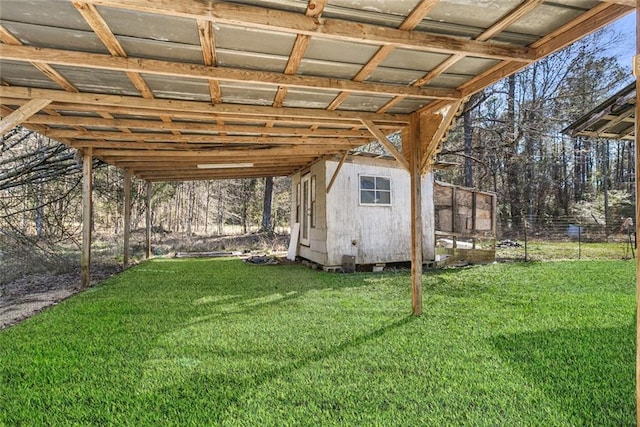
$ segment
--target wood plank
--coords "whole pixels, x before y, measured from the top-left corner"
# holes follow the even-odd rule
[[[433,135],[429,143],[424,148],[422,163],[422,170],[425,174],[433,164],[435,154],[442,148],[442,140],[450,128],[454,119],[458,113],[462,102],[459,101],[454,103],[450,104],[449,108],[444,115],[442,120],[436,131]]]
[[[399,27],[400,30],[412,30],[423,21],[423,20],[433,8],[438,4],[440,0],[421,0],[418,4],[410,13]]]
[[[4,117],[0,122],[0,136],[4,135],[8,131],[19,125],[51,103],[52,101],[48,99],[41,99],[35,98],[25,104],[16,110]]]
[[[44,63],[32,63],[32,65],[57,84],[64,89],[71,92],[78,92],[78,89],[63,76],[49,65]],[[19,46],[24,44],[0,24],[0,41],[5,44]]]
[[[490,27],[475,38],[475,40],[482,41],[489,40],[505,30],[510,26],[542,4],[546,0],[526,0],[502,17]]]
[[[552,33],[542,38],[530,46],[536,53],[536,58],[540,59],[563,48],[581,38],[600,29],[610,23],[634,10],[626,6],[604,2],[569,22]],[[469,96],[498,81],[522,69],[525,65],[519,62],[504,61],[458,87],[464,96]]]
[[[345,151],[338,164],[335,171],[334,172],[326,189],[326,190],[327,195],[330,191],[334,183],[337,178],[342,167],[345,161],[349,154],[349,150],[348,150],[346,151]]]
[[[197,26],[203,57],[203,63],[208,66],[217,66],[217,58],[215,46],[215,35],[212,22],[201,20],[197,20]],[[209,88],[211,100],[214,104],[222,102],[222,97],[219,82],[216,80],[209,80]]]
[[[131,218],[131,183],[132,175],[130,171],[124,170],[124,177],[123,188],[124,196],[123,209],[124,213],[123,236],[123,268],[127,268],[129,264],[129,255]]]
[[[125,50],[115,36],[106,22],[102,17],[93,4],[82,2],[72,2],[75,7],[105,46],[113,56],[123,57],[127,57]]]
[[[88,0],[87,2],[111,7],[171,16],[178,16],[194,19],[206,19],[215,22],[296,34],[302,34],[336,40],[377,45],[392,45],[398,48],[431,52],[456,53],[485,58],[517,60],[529,63],[534,59],[533,52],[528,48],[508,46],[496,43],[480,42],[459,37],[448,36],[419,32],[412,32],[351,21],[303,16],[298,13],[224,2],[206,3],[195,0],[170,1],[166,0],[150,2],[145,0]]]
[[[198,132],[238,133],[289,136],[334,137],[345,137],[365,138],[370,136],[370,132],[363,130],[319,128],[311,129],[304,127],[292,127],[276,126],[272,127],[245,125],[218,125],[217,123],[183,122],[174,121],[167,123],[156,120],[134,119],[103,119],[94,117],[78,116],[50,116],[37,114],[24,121],[25,124],[35,124],[100,127],[125,129],[134,128],[139,131],[144,130],[168,131],[172,130]]]
[[[402,126],[408,122],[408,116],[397,114],[381,114],[360,112],[338,111],[329,111],[316,109],[298,108],[277,108],[261,106],[253,106],[233,104],[222,104],[212,105],[206,102],[158,99],[144,99],[132,96],[112,95],[89,93],[73,93],[44,89],[0,86],[0,99],[6,98],[25,99],[29,100],[34,98],[49,99],[56,103],[62,103],[59,107],[73,110],[73,104],[89,106],[89,111],[101,110],[107,112],[109,106],[120,107],[129,114],[148,114],[148,110],[188,118],[190,113],[202,113],[226,115],[244,115],[264,118],[265,116],[316,119],[346,120],[351,121],[364,119],[374,120],[378,123],[393,123]]]
[[[97,140],[96,144],[106,141],[138,142],[140,148],[164,147],[161,143],[165,142],[164,148],[182,148],[187,149],[193,145],[180,145],[175,143],[198,143],[203,145],[241,143],[253,146],[262,145],[286,145],[307,146],[311,147],[319,145],[329,146],[362,145],[370,142],[370,138],[348,138],[306,137],[302,139],[298,136],[287,137],[274,135],[263,137],[252,135],[208,135],[186,134],[177,135],[157,133],[98,131],[83,131],[53,129],[43,132],[44,135],[53,138],[71,138],[76,139],[77,144],[82,144],[86,141]]]
[[[410,153],[410,166],[409,170],[410,174],[411,206],[411,266],[412,278],[411,282],[412,308],[412,312],[414,316],[421,316],[423,311],[422,308],[422,283],[423,251],[422,242],[423,238],[422,223],[422,177],[420,168],[420,164],[422,156],[421,149],[422,144],[419,140],[420,130],[420,121],[418,116],[412,116],[409,134],[410,138],[409,147],[411,148]]]
[[[401,152],[389,141],[387,137],[373,122],[369,120],[363,119],[362,122],[369,130],[372,134],[390,153],[406,170],[410,170],[410,166],[409,164]]]
[[[407,31],[413,30],[426,16],[431,9],[440,1],[438,0],[422,0],[410,13],[401,24],[399,29]],[[355,81],[365,81],[385,59],[395,50],[395,46],[389,45],[383,45],[356,75],[353,79]],[[331,109],[335,109],[344,102],[348,94],[341,93],[330,105]],[[378,112],[385,112],[404,98],[400,97],[396,97],[379,109]]]
[[[208,66],[148,59],[116,57],[100,54],[23,46],[0,45],[0,53],[4,59],[62,65],[84,68],[120,71],[128,73],[141,73],[175,77],[187,77],[207,80],[214,79],[222,81],[250,83],[258,85],[278,85],[290,87],[371,94],[405,95],[417,98],[454,100],[460,98],[460,94],[457,90],[434,88],[423,88],[382,83],[360,82],[349,80],[311,76],[293,75],[271,72]],[[143,90],[150,92],[139,75],[132,81],[143,94]]]
[[[91,247],[92,203],[92,185],[93,175],[92,166],[93,160],[92,149],[88,148],[83,153],[82,203],[82,240],[81,263],[81,284],[82,288],[87,288],[90,283]]]
[[[333,154],[342,152],[343,147],[336,146],[309,149],[297,147],[287,148],[266,148],[262,149],[226,150],[191,150],[187,151],[167,150],[146,150],[124,149],[102,149],[96,148],[94,152],[96,156],[113,156],[120,157],[127,156],[151,158],[152,157],[167,157],[176,159],[186,157],[199,158],[219,156],[259,157],[265,155],[316,155]]]

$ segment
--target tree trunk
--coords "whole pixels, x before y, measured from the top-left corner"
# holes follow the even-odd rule
[[[473,177],[472,150],[472,119],[471,115],[472,113],[470,109],[465,109],[463,117],[464,141],[465,165],[464,172],[464,185],[467,187],[473,187]]]
[[[273,188],[273,177],[266,177],[265,180],[264,196],[263,205],[263,213],[262,218],[261,231],[268,232],[272,230],[271,225],[272,202]]]

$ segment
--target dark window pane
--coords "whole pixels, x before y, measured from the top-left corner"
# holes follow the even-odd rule
[[[375,177],[365,176],[361,176],[360,179],[360,188],[363,189],[374,189],[375,187]]]
[[[380,204],[390,204],[391,202],[390,196],[390,192],[386,191],[379,191],[381,192],[377,192],[378,198],[377,203]]]
[[[376,189],[381,190],[390,190],[390,180],[389,178],[377,177],[376,180]]]
[[[363,190],[362,190],[360,194],[361,194],[361,203],[366,204],[371,204],[375,203],[375,191]]]

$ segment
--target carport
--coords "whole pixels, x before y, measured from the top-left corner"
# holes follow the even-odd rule
[[[343,154],[374,139],[380,141],[411,175],[412,257],[412,310],[416,316],[422,314],[422,271],[420,179],[430,166],[461,104],[467,97],[636,9],[635,0],[481,1],[445,0],[270,0],[266,1],[142,0],[3,0],[0,10],[0,60],[2,133],[19,124],[76,148],[84,159],[84,222],[82,263],[84,284],[88,283],[90,262],[91,162],[94,157],[126,171],[125,190],[134,176],[147,182],[289,175],[324,157]],[[402,133],[402,149],[396,148],[386,137],[394,133]]]

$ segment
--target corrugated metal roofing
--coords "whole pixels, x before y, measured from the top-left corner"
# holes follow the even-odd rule
[[[375,129],[387,134],[405,129],[413,116],[446,112],[466,97],[633,10],[632,0],[619,0],[614,3],[585,0],[473,0],[252,0],[230,1],[179,0],[155,3],[144,0],[3,0],[0,9],[0,75],[1,114],[4,118],[33,99],[49,99],[51,103],[22,124],[81,150],[91,146],[95,156],[148,180],[183,179],[290,174],[323,156],[339,154],[373,139]],[[254,168],[226,170],[196,170],[197,162],[243,162],[253,155]],[[198,152],[182,142],[199,135]],[[149,135],[164,135],[162,145],[149,142]],[[269,138],[277,141],[277,149],[263,149]],[[70,119],[87,122],[84,130],[74,126]],[[445,129],[433,133],[441,137]],[[312,147],[307,139],[316,138]]]
[[[635,140],[635,134],[636,90],[636,83],[633,82],[581,117],[563,131],[573,136],[585,136],[589,137],[626,140]]]

